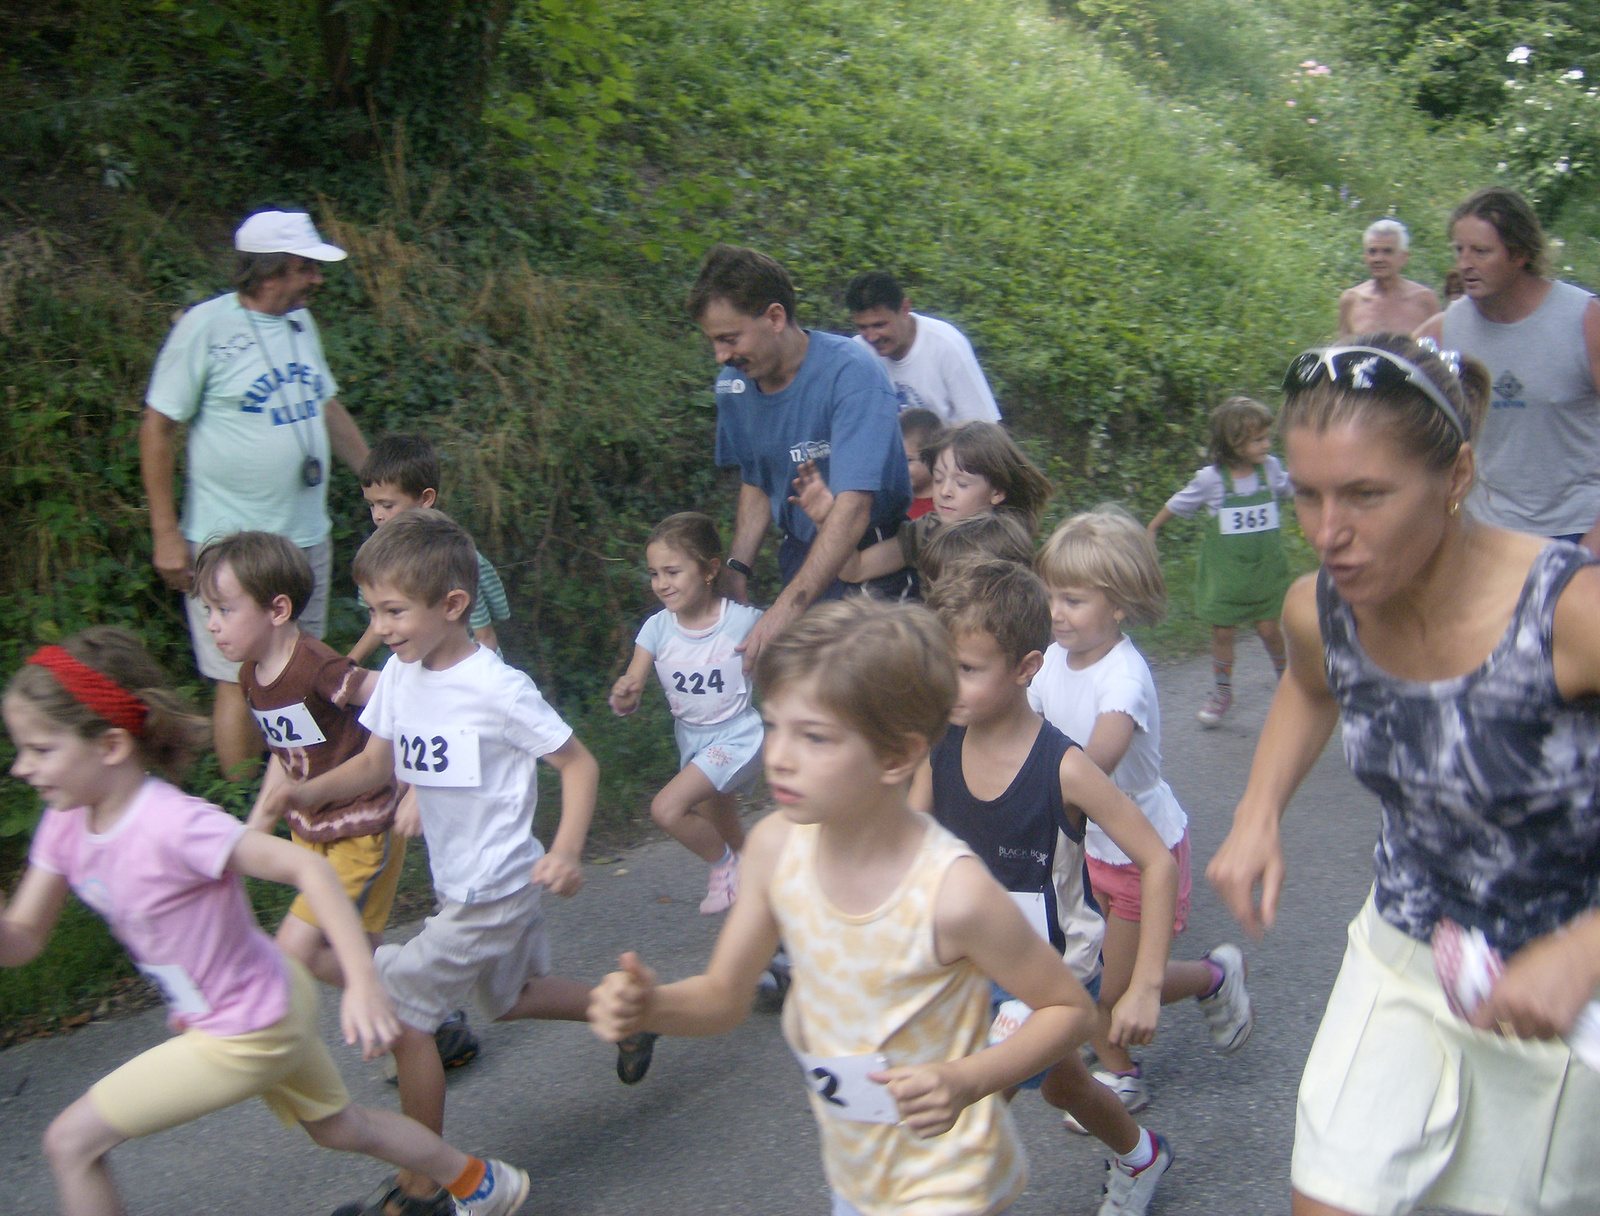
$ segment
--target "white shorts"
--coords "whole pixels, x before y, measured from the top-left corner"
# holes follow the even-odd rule
[[[185,599],[192,646],[200,673],[209,679],[237,684],[240,665],[225,658],[218,649],[208,627],[208,618],[205,603],[197,593],[191,592]],[[326,629],[331,574],[332,538],[302,550],[310,562],[313,573],[313,589],[307,604],[297,620],[301,629],[320,640]],[[189,545],[191,560],[201,547],[191,541]]]
[[[1370,898],[1350,927],[1348,949],[1302,1076],[1291,1175],[1294,1187],[1307,1197],[1365,1216],[1397,1216],[1422,1205],[1512,1216],[1572,1216],[1600,1211],[1600,1075],[1584,1066],[1562,1043],[1511,1039],[1478,1031],[1451,1013],[1435,974],[1431,948],[1383,922]]]
[[[378,974],[401,1022],[431,1034],[453,1012],[474,996],[489,1020],[498,1018],[513,1006],[527,981],[550,973],[550,953],[538,886],[531,885],[498,900],[467,904],[444,900],[436,914],[427,918],[420,933],[404,943],[382,945],[374,955]]]
[[[764,740],[764,726],[758,714],[751,710],[728,721],[708,726],[695,726],[675,721],[675,735],[680,753],[680,770],[692,763],[704,773],[719,792],[743,792],[753,786],[762,771],[762,748]]]

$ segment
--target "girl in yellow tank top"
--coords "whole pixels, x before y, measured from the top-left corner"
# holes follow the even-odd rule
[[[906,805],[910,778],[947,722],[957,683],[948,635],[925,608],[860,599],[818,606],[762,650],[755,680],[766,724],[765,773],[780,811],[755,826],[743,854],[741,890],[705,974],[664,986],[631,954],[593,992],[589,1017],[598,1036],[614,1042],[640,1031],[705,1035],[729,1030],[746,1016],[759,977],[780,940],[790,953],[793,979],[784,1010],[783,1029],[810,1090],[836,1213],[891,1216],[988,1216],[1008,1208],[1026,1184],[1026,1160],[999,1092],[1062,1058],[1087,1036],[1094,1004],[1052,948],[1028,926],[1012,900],[960,840]],[[995,1046],[987,1046],[991,978],[1036,1011],[1018,1031]]]

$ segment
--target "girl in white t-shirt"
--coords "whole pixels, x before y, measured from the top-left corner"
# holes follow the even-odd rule
[[[636,711],[653,664],[675,719],[681,770],[653,799],[650,815],[661,828],[711,865],[707,892],[699,911],[708,915],[727,911],[737,895],[739,855],[745,837],[738,816],[738,793],[749,788],[760,774],[763,725],[752,704],[739,648],[762,612],[719,596],[714,589],[722,562],[722,545],[714,522],[703,514],[684,511],[662,521],[647,539],[646,554],[652,589],[665,607],[647,620],[637,636],[633,658],[608,699],[615,713],[626,716]]]
[[[1160,710],[1150,668],[1123,630],[1123,623],[1152,624],[1165,614],[1166,592],[1154,545],[1143,526],[1121,509],[1110,507],[1072,517],[1059,526],[1039,554],[1036,565],[1051,594],[1054,641],[1029,689],[1030,704],[1056,727],[1076,741],[1144,813],[1178,862],[1180,883],[1174,933],[1182,932],[1188,915],[1191,880],[1187,817],[1160,773]],[[1105,833],[1090,823],[1084,842],[1093,894],[1106,918],[1100,1026],[1091,1038],[1101,1067],[1096,1077],[1119,1094],[1131,1111],[1149,1103],[1149,1087],[1129,1052],[1109,1041],[1110,1012],[1126,990],[1137,954],[1141,892],[1139,871]],[[1163,1004],[1197,997],[1216,1047],[1230,1054],[1244,1045],[1254,1024],[1239,947],[1224,943],[1198,961],[1169,961],[1162,993]]]
[[[105,1216],[122,1211],[105,1158],[119,1143],[189,1122],[251,1097],[260,1097],[283,1123],[302,1126],[322,1146],[370,1155],[436,1180],[466,1214],[508,1216],[526,1199],[530,1180],[517,1168],[467,1156],[404,1115],[355,1106],[318,1032],[316,987],[308,971],[261,931],[244,891],[241,874],[296,886],[311,906],[344,972],[341,1024],[347,1043],[360,1042],[367,1060],[387,1051],[400,1031],[355,910],[327,860],[310,851],[252,829],[226,812],[146,772],[181,769],[206,728],[167,688],[165,676],[132,633],[101,626],[35,652],[11,681],[3,700],[4,721],[18,754],[10,771],[28,783],[47,803],[10,906],[0,905],[0,966],[22,966],[42,952],[70,890],[101,916],[166,1000],[173,1036],[114,1070],[54,1119],[43,1141],[63,1214]]]

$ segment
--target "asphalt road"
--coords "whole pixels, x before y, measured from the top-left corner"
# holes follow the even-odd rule
[[[483,1057],[451,1078],[446,1135],[463,1148],[515,1160],[535,1177],[529,1216],[686,1216],[704,1213],[819,1216],[829,1203],[803,1084],[772,1015],[757,1015],[720,1040],[662,1040],[650,1076],[636,1088],[622,1087],[613,1074],[614,1053],[580,1025],[524,1023],[482,1026]],[[1257,1016],[1255,1035],[1240,1055],[1226,1059],[1212,1051],[1196,1008],[1171,1006],[1142,1060],[1156,1096],[1142,1120],[1171,1139],[1177,1158],[1151,1208],[1156,1213],[1286,1214],[1296,1084],[1343,951],[1344,930],[1370,886],[1376,803],[1349,778],[1336,739],[1300,792],[1286,824],[1288,880],[1278,927],[1263,943],[1245,943]],[[130,1213],[321,1215],[362,1194],[386,1173],[379,1163],[320,1150],[252,1102],[114,1151],[112,1163]],[[669,840],[641,847],[612,864],[589,867],[586,888],[572,901],[548,901],[557,971],[594,979],[632,947],[669,979],[701,968],[721,920],[697,915],[705,867]],[[1202,878],[1204,865],[1225,836],[1271,691],[1271,669],[1257,643],[1241,638],[1236,707],[1220,728],[1205,732],[1192,717],[1210,681],[1208,660],[1160,670],[1166,776],[1189,813],[1196,873],[1192,916],[1173,954],[1189,958],[1240,933]],[[108,1070],[164,1037],[161,1014],[151,1011],[0,1051],[0,1208],[17,1213],[54,1211],[54,1196],[38,1142],[50,1118]],[[1069,1134],[1036,1095],[1023,1094],[1014,1110],[1031,1159],[1031,1181],[1013,1216],[1094,1213],[1105,1168],[1098,1143]],[[357,1102],[392,1107],[397,1100],[378,1070],[341,1045],[334,1050]],[[325,992],[324,1033],[336,1043],[335,999]]]

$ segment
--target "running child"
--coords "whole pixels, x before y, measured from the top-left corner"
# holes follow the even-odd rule
[[[859,584],[905,568],[916,569],[923,549],[941,526],[987,511],[1010,511],[1020,516],[1031,535],[1053,491],[1048,480],[998,423],[970,422],[944,432],[923,455],[932,461],[934,512],[903,524],[895,536],[855,552],[846,562],[838,576],[841,581]],[[812,464],[806,463],[795,480],[796,500],[819,527],[832,507],[832,495]]]
[[[1216,727],[1231,707],[1236,627],[1253,626],[1263,642],[1279,678],[1286,668],[1285,645],[1279,622],[1290,577],[1281,536],[1278,499],[1293,495],[1291,481],[1278,459],[1269,454],[1274,416],[1263,404],[1243,396],[1227,399],[1211,414],[1210,463],[1166,503],[1147,526],[1152,541],[1166,522],[1176,516],[1190,518],[1203,507],[1212,519],[1203,537],[1196,573],[1196,603],[1200,619],[1211,626],[1215,686],[1196,716],[1207,727]]]
[[[617,715],[626,716],[637,710],[652,664],[674,715],[681,770],[653,799],[650,812],[657,825],[710,865],[707,894],[699,906],[703,915],[722,913],[732,906],[738,890],[739,853],[745,843],[737,796],[759,779],[763,726],[752,704],[737,648],[761,615],[761,610],[721,597],[715,590],[724,554],[714,521],[702,514],[685,511],[666,518],[651,533],[644,548],[652,589],[663,605],[640,629],[631,663],[612,689],[608,703]]]
[[[1142,813],[1076,745],[1029,706],[1028,685],[1040,668],[1052,628],[1049,592],[1030,569],[1004,560],[974,560],[946,575],[931,592],[929,604],[951,635],[957,660],[958,692],[949,730],[917,774],[910,801],[968,844],[1093,996],[1100,991],[1103,918],[1086,895],[1083,843],[1086,821],[1119,842],[1136,861],[1147,891],[1132,979],[1112,1012],[1110,1039],[1121,1044],[1150,1043],[1157,1028],[1178,879],[1176,863]],[[1142,1216],[1173,1155],[1165,1137],[1142,1130],[1109,1087],[1092,1077],[1084,1061],[1074,1052],[1026,1083],[1112,1149],[1099,1216]],[[1003,1037],[1029,1016],[1027,1007],[997,988],[991,1038]]]
[[[437,506],[441,481],[441,464],[435,448],[427,438],[413,434],[386,434],[376,439],[358,473],[374,525],[379,526],[403,512],[417,508]],[[494,567],[477,551],[478,587],[468,624],[478,642],[499,655],[500,647],[493,621],[510,619],[510,610],[504,586]],[[371,624],[349,653],[356,663],[364,663],[380,644]]]
[[[490,1019],[585,1019],[588,987],[552,974],[539,889],[570,897],[582,887],[581,854],[597,791],[598,765],[528,678],[473,640],[464,627],[476,587],[477,557],[467,533],[441,512],[418,507],[380,526],[356,554],[353,572],[369,603],[379,639],[392,650],[360,719],[371,734],[363,751],[337,768],[309,781],[285,783],[266,805],[305,808],[359,795],[395,778],[414,784],[440,908],[408,942],[380,947],[374,962],[401,1024],[394,1048],[402,1110],[428,1127],[442,1128],[446,1089],[434,1032],[447,1015],[474,995]],[[531,831],[537,800],[536,763],[541,757],[558,770],[563,791],[560,821],[548,853]],[[639,1080],[648,1064],[650,1043],[636,1040],[622,1047],[617,1068],[625,1081]],[[408,1196],[423,1200],[434,1193],[428,1178],[402,1171],[399,1185]]]
[[[11,680],[3,702],[4,720],[17,752],[11,771],[39,792],[47,807],[33,838],[27,869],[0,919],[0,966],[22,966],[42,952],[70,889],[99,914],[166,998],[174,1036],[111,1072],[56,1117],[43,1144],[65,1216],[113,1216],[124,1211],[104,1158],[117,1146],[259,1096],[286,1125],[299,1124],[321,1146],[375,1156],[428,1179],[466,1214],[505,1216],[521,1207],[530,1186],[525,1172],[500,1162],[469,1157],[403,1115],[355,1106],[318,1032],[316,984],[298,960],[284,956],[257,925],[239,875],[294,885],[322,925],[346,980],[340,1019],[346,1043],[360,1042],[367,1060],[387,1050],[401,1030],[381,986],[359,920],[329,862],[312,851],[256,831],[146,770],[176,776],[205,735],[205,724],[181,702],[135,636],[116,628],[96,627],[35,653]]]
[[[1159,703],[1149,666],[1123,630],[1123,624],[1152,624],[1164,616],[1166,593],[1153,542],[1136,520],[1114,506],[1075,516],[1060,524],[1039,555],[1036,568],[1050,591],[1053,641],[1027,694],[1031,706],[1071,739],[1085,740],[1084,751],[1139,808],[1178,864],[1179,884],[1172,934],[1182,933],[1186,923],[1192,884],[1186,814],[1161,775]],[[1144,1108],[1151,1096],[1138,1064],[1112,1033],[1114,1009],[1126,990],[1151,922],[1142,913],[1144,894],[1140,868],[1106,832],[1091,822],[1084,841],[1095,902],[1107,913],[1099,1023],[1092,1040],[1101,1069],[1095,1076],[1119,1094],[1131,1112]],[[1253,1010],[1246,987],[1244,958],[1237,946],[1224,943],[1196,962],[1168,962],[1160,995],[1163,1004],[1196,997],[1215,1046],[1228,1055],[1241,1049],[1253,1031]]]
[[[913,498],[906,517],[914,521],[934,510],[932,473],[923,453],[935,446],[944,428],[940,417],[933,411],[918,407],[901,410],[899,421],[908,467]]]
[[[597,1036],[613,1042],[644,1030],[681,1035],[723,1034],[745,1018],[759,977],[781,939],[793,958],[793,983],[783,1013],[784,1032],[810,1086],[835,1215],[1000,1213],[1025,1186],[1025,1158],[1001,1092],[1071,1052],[1093,1017],[1090,997],[965,844],[906,802],[912,776],[944,728],[957,689],[950,641],[933,616],[921,607],[855,597],[815,607],[762,649],[755,678],[766,726],[765,772],[779,811],[755,825],[745,846],[740,893],[703,975],[663,986],[631,952],[594,990],[589,1016]],[[987,1046],[991,978],[1038,1011],[1001,1044]]]
[[[932,588],[948,572],[973,559],[999,559],[1031,568],[1034,556],[1033,536],[1020,516],[1012,512],[982,512],[939,528],[929,539],[919,558],[918,575],[924,589]]]
[[[195,557],[194,586],[206,606],[208,628],[224,658],[240,664],[239,683],[271,753],[261,792],[246,826],[272,835],[278,820],[264,811],[263,801],[291,776],[301,780],[328,771],[365,748],[369,734],[358,718],[378,677],[300,629],[297,620],[312,591],[313,571],[302,550],[283,536],[260,531],[237,533],[206,544]],[[401,792],[392,779],[368,793],[306,812],[288,811],[292,841],[328,859],[355,907],[374,949],[381,944],[403,865],[406,837],[390,831]],[[291,907],[275,935],[279,946],[325,984],[342,986],[342,975],[331,946],[303,895]]]

